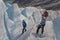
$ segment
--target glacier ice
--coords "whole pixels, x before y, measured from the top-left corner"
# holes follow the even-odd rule
[[[60,16],[56,18],[53,23],[54,23],[54,28],[56,35],[57,40],[60,40]]]
[[[3,0],[0,0],[0,40],[8,40],[8,38],[7,38],[5,29],[4,22],[4,18],[3,20],[4,16],[3,16],[7,9],[7,8],[4,3]]]
[[[18,40],[20,40],[20,39],[23,40],[22,37],[25,39],[28,37],[29,40],[29,34],[31,36],[31,33],[30,32],[31,32],[31,28],[36,28],[36,25],[40,23],[40,20],[41,20],[41,14],[45,11],[45,9],[38,9],[34,7],[19,8],[17,5],[17,4],[13,4],[12,5],[8,2],[5,5],[4,2],[2,0],[0,0],[0,5],[1,7],[0,7],[0,24],[2,24],[0,26],[1,29],[0,30],[2,30],[2,31],[0,31],[1,34],[0,34],[0,38],[1,40],[8,40],[8,38],[11,40],[15,40],[15,39],[19,38]],[[49,12],[49,17],[48,17],[49,22],[46,23],[49,25],[51,20],[53,22],[53,20],[58,17],[58,14],[56,14],[57,12],[54,11],[50,11],[50,10],[48,11]],[[27,28],[26,27],[27,31],[21,36],[21,38],[19,36],[21,34],[22,31],[22,21],[24,19],[27,22]],[[49,32],[48,32],[49,30],[46,29],[47,32],[48,32],[49,35]],[[5,18],[4,17],[3,15],[5,15]],[[4,24],[4,22],[7,22]],[[51,27],[54,25],[51,25]],[[36,30],[36,29],[33,29],[33,30]],[[9,36],[11,37],[9,38]],[[51,29],[53,30],[52,28]],[[49,31],[52,32],[52,31]],[[52,16],[54,16],[52,17]],[[54,34],[52,33],[52,34]],[[7,35],[9,35],[7,36]],[[5,6],[6,5],[6,6]],[[4,18],[4,19],[3,19]],[[4,19],[5,19],[5,20]],[[47,26],[46,26],[47,27]],[[50,27],[50,26],[49,26]],[[2,32],[3,31],[3,32]],[[4,37],[3,37],[4,36]],[[26,36],[26,37],[25,37]],[[32,36],[33,37],[33,36]],[[6,37],[6,38],[5,38]],[[39,38],[38,39],[39,39]]]

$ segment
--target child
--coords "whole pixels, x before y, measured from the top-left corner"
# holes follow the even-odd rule
[[[23,29],[22,32],[22,35],[26,30],[27,25],[24,19],[22,22]]]
[[[41,33],[42,35],[44,31],[44,27],[46,23],[46,20],[48,16],[48,12],[46,11],[42,14],[42,18],[40,24],[39,24],[37,29],[36,34],[38,34],[40,27],[41,29]]]

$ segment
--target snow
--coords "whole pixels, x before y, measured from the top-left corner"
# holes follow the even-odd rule
[[[48,20],[53,21],[55,20],[53,19],[56,19],[59,15],[60,17],[60,13],[58,11],[48,10],[47,10],[49,14]]]
[[[37,37],[34,36],[33,33],[36,33],[36,29],[37,29],[36,25],[40,23],[41,18],[41,14],[46,10],[44,9],[38,9],[34,7],[32,7],[20,8],[16,5],[18,4],[13,4],[12,6],[9,2],[5,3],[7,4],[6,6],[2,0],[0,0],[0,7],[1,5],[0,10],[0,40],[57,40],[55,39],[59,40],[60,39],[59,34],[60,34],[58,28],[59,30],[59,26],[57,27],[55,26],[59,25],[59,19],[60,21],[59,17],[58,19],[56,19],[59,15],[60,17],[59,12],[53,11],[48,11],[49,13],[48,22],[47,20],[45,28],[44,31],[45,29],[44,33],[44,37],[43,38]],[[27,29],[26,27],[27,31],[21,36],[22,28],[22,20],[25,20],[27,24]],[[41,33],[39,30],[39,35]],[[57,25],[56,23],[57,21]],[[7,8],[8,8],[8,9],[7,10]],[[22,12],[23,12],[23,13],[22,14]],[[56,13],[57,13],[57,14],[56,15]],[[52,18],[52,16],[53,16],[53,17]],[[53,22],[54,22],[54,23],[53,24]]]
[[[9,38],[7,38],[5,29],[4,24],[4,19],[3,21],[4,16],[3,16],[7,9],[7,8],[2,0],[0,0],[0,40],[7,40]]]
[[[37,37],[34,36],[33,33],[36,33],[36,27],[34,27],[30,33],[30,35],[27,40],[56,40],[55,34],[53,29],[53,25],[52,21],[47,21],[46,24],[44,34],[45,36],[43,38]],[[40,35],[40,30],[39,33]],[[48,29],[49,29],[49,30],[48,31]]]

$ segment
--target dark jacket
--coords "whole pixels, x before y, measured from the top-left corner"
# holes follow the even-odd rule
[[[27,25],[25,21],[23,21],[22,24],[23,27],[26,27]]]

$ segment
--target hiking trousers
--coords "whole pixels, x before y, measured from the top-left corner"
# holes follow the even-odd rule
[[[23,27],[22,32],[22,34],[26,31],[26,27]]]
[[[44,30],[44,28],[45,24],[43,25],[39,25],[37,29],[36,34],[38,34],[40,27],[41,29],[41,34],[43,34]]]

